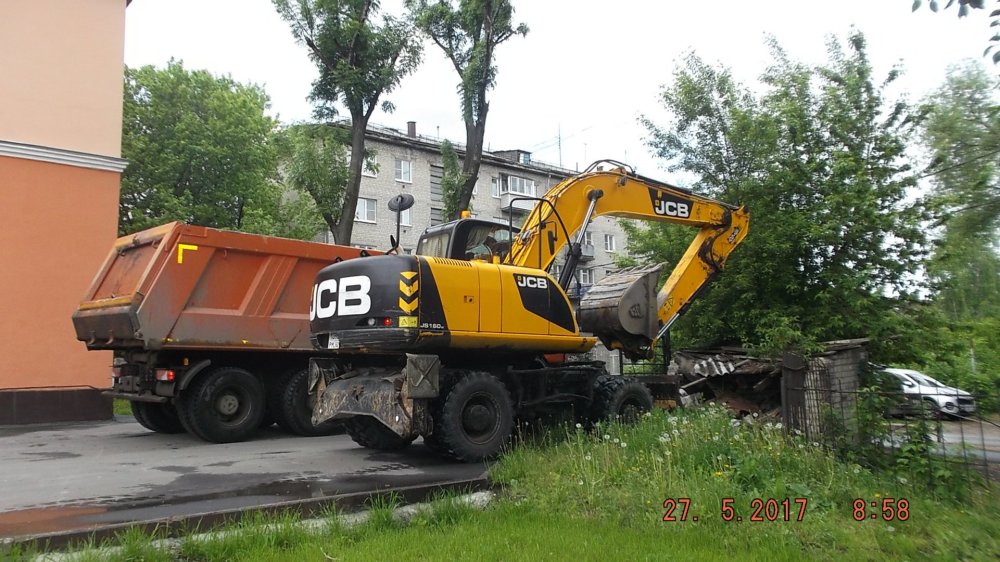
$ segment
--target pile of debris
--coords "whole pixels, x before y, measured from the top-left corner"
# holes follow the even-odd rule
[[[740,348],[723,348],[719,350],[687,350],[675,352],[667,373],[681,377],[680,394],[682,404],[705,403],[720,403],[741,415],[757,413],[767,416],[779,416],[781,412],[781,360],[751,356],[747,351]]]

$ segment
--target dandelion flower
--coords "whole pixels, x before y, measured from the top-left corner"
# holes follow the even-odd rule
[[[664,455],[667,457],[671,456],[672,452],[668,450],[664,452]]]
[[[588,453],[585,457],[584,456],[585,460],[590,461],[592,458],[590,454]]]
[[[622,448],[626,448],[627,447],[627,443],[625,442],[621,442],[621,446]]]
[[[615,438],[611,441],[615,444],[618,444],[620,440],[617,438]]]
[[[582,479],[578,481],[578,485],[582,486],[584,483],[584,482]]]
[[[908,483],[908,480],[904,477],[899,477],[898,479],[900,483],[904,485]]]
[[[576,423],[575,426],[578,429],[582,429],[582,427],[583,427],[581,423]]]
[[[604,434],[603,437],[604,440],[609,440],[611,438],[610,435],[606,434]]]
[[[716,471],[714,474],[714,476],[719,477],[723,476],[723,472],[721,471]]]

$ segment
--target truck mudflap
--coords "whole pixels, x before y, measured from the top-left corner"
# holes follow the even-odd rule
[[[310,359],[309,376],[309,393],[316,398],[311,423],[318,425],[328,420],[341,419],[362,415],[374,417],[399,436],[407,438],[430,433],[431,421],[427,406],[428,400],[438,397],[440,362],[437,356],[407,354],[407,363],[403,369],[382,367],[357,369],[343,372],[337,359],[317,358]]]
[[[657,336],[658,327],[656,286],[663,264],[623,269],[606,276],[590,288],[580,301],[578,316],[580,328],[597,336],[608,349],[621,349],[631,359],[647,358],[652,354],[651,344]]]

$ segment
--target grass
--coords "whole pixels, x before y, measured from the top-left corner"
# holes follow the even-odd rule
[[[967,481],[962,489],[937,489],[900,472],[878,473],[858,464],[841,462],[820,446],[796,437],[789,438],[775,424],[732,420],[724,410],[709,407],[675,414],[655,412],[635,426],[601,425],[591,432],[573,427],[524,440],[490,469],[492,476],[503,488],[498,499],[483,512],[444,495],[405,524],[393,516],[394,500],[376,501],[366,522],[348,527],[329,512],[329,523],[311,531],[297,524],[295,516],[251,517],[212,538],[186,537],[172,553],[152,548],[150,538],[137,533],[123,534],[115,544],[124,547],[114,552],[81,551],[82,559],[105,560],[263,561],[268,560],[507,560],[511,559],[568,560],[649,559],[760,560],[842,559],[855,560],[925,559],[942,560],[994,560],[1000,557],[1000,501],[996,494]],[[853,520],[853,502],[860,497],[868,502],[887,498],[909,500],[907,521]],[[804,498],[808,503],[801,522],[794,502],[790,521],[749,522],[754,498]],[[666,498],[691,500],[687,521],[663,522]],[[735,514],[744,517],[742,522],[722,520],[722,499],[731,497]]]
[[[113,415],[122,415],[131,416],[132,414],[130,403],[128,400],[120,399],[113,399]]]

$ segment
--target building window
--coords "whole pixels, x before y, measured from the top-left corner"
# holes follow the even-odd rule
[[[559,264],[554,264],[551,268],[551,275],[557,280],[562,276],[563,266]]]
[[[412,184],[412,164],[410,160],[398,159],[395,159],[395,180]]]
[[[477,181],[474,185],[472,192],[472,195],[477,195],[478,193],[478,178]]]
[[[506,181],[502,187],[502,193],[511,193],[531,197],[535,197],[535,182],[529,179],[511,175],[506,177]]]
[[[579,270],[580,276],[580,285],[587,286],[592,285],[594,281],[593,276],[593,268],[582,268]]]
[[[500,198],[499,183],[497,177],[491,177],[491,196],[494,198]]]
[[[405,209],[400,214],[400,226],[412,226],[411,219],[411,209]]]
[[[376,159],[374,156],[363,158],[362,171],[362,175],[366,177],[376,178],[378,176],[377,163]]]
[[[604,246],[606,251],[611,252],[616,252],[616,243],[614,234],[604,234]]]
[[[356,221],[374,223],[376,222],[376,212],[377,200],[375,199],[359,198],[358,201],[355,218]]]
[[[585,232],[584,237],[583,243],[587,245],[593,245],[592,234],[592,232]]]
[[[442,209],[438,208],[430,208],[430,225],[432,226],[440,224],[444,221],[442,219],[443,213]]]

